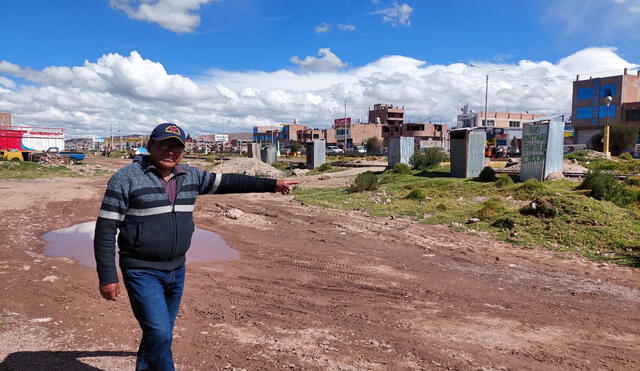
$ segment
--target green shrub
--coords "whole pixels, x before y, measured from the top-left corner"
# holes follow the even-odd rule
[[[372,191],[377,189],[379,184],[377,176],[371,171],[367,171],[358,175],[355,179],[353,183],[350,188],[354,192]]]
[[[441,203],[436,206],[436,209],[440,211],[444,211],[448,210],[448,208],[446,204],[442,203]]]
[[[640,187],[640,176],[636,176],[632,177],[628,177],[624,180],[624,184],[628,186],[635,187]]]
[[[619,155],[618,158],[624,160],[635,160],[630,152],[626,152]]]
[[[416,188],[415,188],[411,190],[411,191],[406,197],[406,198],[420,201],[427,199],[422,189]]]
[[[515,226],[515,222],[512,218],[506,217],[502,217],[504,218],[499,218],[492,223],[491,226],[502,229],[513,229]]]
[[[626,206],[638,200],[638,192],[635,192],[619,182],[613,174],[600,172],[601,171],[589,171],[585,177],[579,188],[584,189],[590,189],[589,196],[595,198],[593,199],[610,201],[620,206]]]
[[[393,168],[393,173],[403,175],[410,175],[411,173],[411,167],[408,165],[404,163],[396,163]]]
[[[368,154],[378,154],[381,152],[383,144],[381,140],[376,137],[371,137],[366,140],[366,142],[365,146]]]
[[[493,219],[507,212],[507,203],[503,200],[499,198],[491,198],[484,202],[479,210],[474,215],[481,220]]]
[[[303,146],[301,143],[294,141],[292,141],[290,145],[291,145],[291,152],[294,153],[300,152],[302,150]]]
[[[501,188],[507,187],[514,184],[513,180],[510,176],[506,175],[502,175],[498,176],[498,179],[495,184],[496,184],[496,187]]]
[[[548,194],[549,192],[546,187],[543,183],[535,179],[529,179],[520,186],[516,188],[516,195],[521,198],[530,199],[543,196]]]
[[[497,180],[498,180],[494,169],[488,166],[487,166],[483,168],[478,177],[479,182],[493,182]]]
[[[440,149],[436,148],[425,148],[423,151],[417,152],[411,157],[410,162],[414,169],[418,169],[424,171],[434,168],[440,165],[444,158],[444,155]]]
[[[332,168],[331,164],[327,163],[324,163],[318,167],[318,170],[321,172],[323,172],[331,170]]]

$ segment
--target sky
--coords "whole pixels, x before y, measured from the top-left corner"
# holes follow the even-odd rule
[[[640,0],[304,0],[0,0],[0,112],[12,112],[15,125],[64,127],[69,138],[109,134],[110,127],[121,134],[148,133],[159,122],[175,122],[193,135],[251,130],[253,126],[297,121],[315,127],[329,127],[334,118],[343,117],[346,100],[347,116],[366,121],[368,108],[377,102],[405,106],[407,120],[453,122],[463,104],[480,111],[484,105],[485,75],[489,75],[488,109],[492,110],[554,114],[571,112],[571,83],[579,73],[583,78],[620,74],[625,67],[634,68],[640,63]]]

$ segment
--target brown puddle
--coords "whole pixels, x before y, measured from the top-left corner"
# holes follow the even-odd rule
[[[53,257],[67,257],[77,259],[81,265],[95,268],[96,265],[94,256],[93,245],[95,222],[86,222],[67,228],[52,231],[45,233],[42,237],[47,243],[44,249],[45,255]],[[192,238],[191,246],[186,255],[187,262],[208,262],[235,259],[239,257],[239,252],[228,246],[221,236],[212,232],[196,228]]]

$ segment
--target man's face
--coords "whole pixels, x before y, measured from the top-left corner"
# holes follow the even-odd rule
[[[166,169],[173,169],[180,161],[183,155],[184,147],[178,139],[170,138],[153,143],[149,149],[149,154],[151,159],[156,166]]]

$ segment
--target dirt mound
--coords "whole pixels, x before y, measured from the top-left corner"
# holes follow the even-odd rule
[[[213,171],[219,173],[234,173],[254,176],[275,177],[282,177],[284,174],[277,169],[259,160],[251,158],[247,158],[235,157],[218,165],[213,168]]]
[[[576,160],[564,160],[563,165],[563,173],[574,173],[583,174],[587,173],[588,169],[579,164]],[[521,168],[521,163],[513,161],[506,165],[509,170],[514,171],[520,172]]]

